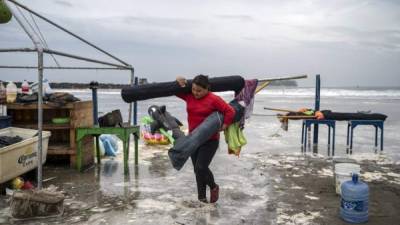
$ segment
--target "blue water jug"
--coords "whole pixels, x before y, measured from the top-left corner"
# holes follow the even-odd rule
[[[354,223],[363,223],[368,221],[368,211],[369,193],[369,189],[367,184],[358,180],[358,174],[352,174],[352,180],[344,182],[341,186],[341,201],[340,214],[341,218],[347,222]]]

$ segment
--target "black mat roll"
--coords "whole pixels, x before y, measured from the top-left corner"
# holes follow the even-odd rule
[[[221,127],[223,123],[224,117],[220,112],[214,112],[209,116],[197,127],[192,131],[189,135],[178,138],[175,142],[173,147],[169,149],[168,154],[171,162],[173,166],[176,170],[180,170],[191,155],[204,143],[213,135],[218,132]]]
[[[329,110],[324,110],[320,111],[322,112],[326,120],[336,120],[340,121],[347,120],[382,120],[384,121],[387,117],[388,116],[383,114],[377,113],[349,113],[337,112],[333,112]]]
[[[192,80],[188,80],[188,86],[181,88],[176,81],[146,84],[132,87],[126,87],[121,90],[121,94],[122,98],[125,102],[130,103],[134,101],[138,101],[143,100],[161,97],[165,97],[175,95],[181,93],[187,93],[191,92],[191,86]],[[211,91],[215,92],[230,91],[235,91],[235,93],[239,93],[243,88],[245,83],[244,79],[240,76],[225,76],[223,77],[218,77],[210,78],[209,81],[211,85]]]

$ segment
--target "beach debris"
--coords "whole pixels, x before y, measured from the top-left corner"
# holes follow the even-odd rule
[[[64,207],[63,202],[65,198],[61,192],[57,191],[56,187],[52,185],[49,188],[40,190],[34,189],[35,190],[30,190],[14,191],[11,200],[10,207],[10,211],[13,218],[18,219],[28,219],[38,217],[50,217],[62,215],[64,211]]]
[[[55,179],[58,177],[49,177],[51,178],[47,178],[42,181],[43,182],[47,182]]]
[[[305,195],[305,198],[312,200],[319,200],[320,198],[315,196],[307,195]]]
[[[297,213],[294,213],[290,211],[281,209],[282,208],[278,208],[277,211],[277,224],[293,225],[302,224],[313,224],[312,221],[317,218],[320,218],[321,216],[319,212],[315,212],[305,211]]]

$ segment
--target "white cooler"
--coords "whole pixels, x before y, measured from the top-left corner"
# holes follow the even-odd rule
[[[0,136],[20,136],[23,140],[14,144],[1,148],[0,149],[0,183],[3,183],[29,171],[36,168],[38,164],[37,162],[38,160],[38,136],[34,136],[39,132],[37,130],[13,127],[9,127],[4,129],[0,129]],[[48,144],[51,132],[47,131],[42,131],[42,163],[44,164],[46,160]]]

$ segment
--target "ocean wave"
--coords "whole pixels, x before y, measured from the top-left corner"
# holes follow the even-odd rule
[[[321,97],[333,97],[356,98],[364,98],[368,99],[372,98],[374,99],[378,98],[391,99],[400,99],[400,89],[356,89],[334,88],[321,88],[321,94],[320,92]],[[291,88],[289,89],[266,89],[259,92],[258,95],[267,95],[273,97],[315,97],[315,88]]]
[[[321,97],[330,97],[351,98],[374,99],[400,99],[400,89],[382,89],[372,89],[340,88],[321,88]],[[315,93],[315,88],[272,88],[270,89],[265,89],[256,94],[259,95],[273,97],[284,97],[305,98],[309,97],[314,99]],[[56,89],[56,91],[63,91],[68,92],[73,94],[82,95],[91,94],[91,90],[85,89]],[[98,93],[102,95],[121,95],[120,89],[99,89]],[[226,96],[233,96],[234,92],[232,91],[225,92],[219,92],[215,94],[225,97]]]

